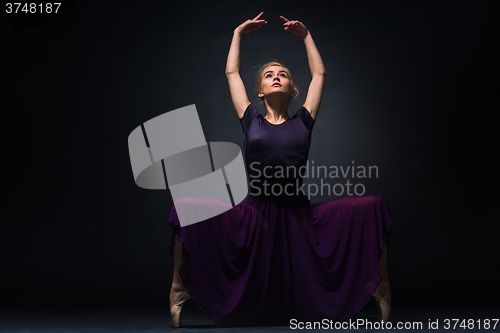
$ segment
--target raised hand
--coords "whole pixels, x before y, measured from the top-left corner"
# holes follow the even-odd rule
[[[304,38],[307,36],[308,30],[305,26],[304,24],[297,20],[291,21],[282,16],[279,17],[285,22],[284,24],[285,28],[284,29],[289,31],[292,34],[299,37]]]
[[[267,24],[267,21],[259,18],[263,15],[263,12],[259,13],[254,19],[249,19],[243,23],[234,30],[238,31],[241,35],[245,35],[250,33],[262,27],[262,24]]]

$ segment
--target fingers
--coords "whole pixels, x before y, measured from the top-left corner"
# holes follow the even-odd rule
[[[250,25],[252,29],[252,31],[254,31],[258,29],[262,28],[263,23],[264,24],[267,24],[267,22],[263,20],[258,20],[260,21],[252,21],[251,20]]]
[[[292,27],[295,26],[300,25],[300,22],[296,20],[291,21],[282,16],[280,16],[285,23],[283,24],[288,27]]]
[[[285,22],[284,25],[295,25],[301,22],[298,21],[296,20],[289,21],[291,20],[289,20],[283,16],[280,16],[281,19]]]
[[[259,28],[261,24],[267,24],[267,21],[263,19],[259,19],[263,14],[263,12],[261,12],[261,13],[257,15],[254,19],[250,20],[249,21],[254,25],[259,25]]]
[[[263,12],[262,12],[256,16],[253,20],[258,20],[263,14]]]

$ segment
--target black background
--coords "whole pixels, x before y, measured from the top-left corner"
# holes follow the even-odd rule
[[[172,272],[172,259],[168,251],[172,229],[166,224],[173,204],[169,191],[143,190],[134,184],[126,140],[133,129],[153,117],[189,104],[196,104],[207,141],[226,141],[241,144],[241,128],[232,105],[224,72],[226,59],[234,27],[263,11],[268,24],[242,40],[242,75],[252,102],[259,103],[251,90],[256,67],[272,59],[283,61],[293,72],[301,93],[290,111],[291,115],[304,101],[310,76],[303,41],[283,30],[279,15],[302,21],[312,33],[328,72],[323,101],[314,131],[310,158],[317,165],[377,165],[380,177],[363,181],[367,194],[383,195],[396,219],[388,258],[394,307],[459,307],[463,310],[495,307],[499,295],[498,206],[497,135],[500,87],[498,6],[496,1],[322,1],[253,1],[249,3],[224,1],[65,1],[60,15],[52,19],[2,13],[1,36],[2,191],[0,301],[3,309],[123,308],[166,307]],[[313,203],[336,198],[332,194],[310,198]]]

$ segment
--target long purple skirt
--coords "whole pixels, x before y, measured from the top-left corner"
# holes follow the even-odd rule
[[[358,312],[370,298],[381,280],[379,260],[393,220],[385,200],[381,196],[370,195],[358,197],[346,197],[311,205],[307,197],[298,197],[284,201],[263,200],[247,197],[247,204],[241,204],[222,214],[198,223],[181,228],[175,207],[171,213],[169,221],[183,246],[180,274],[198,308],[217,324],[226,325],[248,325],[289,324],[289,319],[346,321]]]

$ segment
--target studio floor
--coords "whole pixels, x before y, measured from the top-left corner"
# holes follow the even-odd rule
[[[99,333],[122,332],[254,332],[278,332],[305,331],[306,327],[302,328],[289,326],[221,327],[214,324],[193,306],[188,306],[183,314],[183,327],[178,329],[172,328],[167,309],[124,311],[126,310],[78,311],[4,311],[0,313],[0,332],[4,333],[13,332],[92,332]],[[441,332],[459,331],[464,332],[500,332],[500,322],[493,329],[494,321],[490,321],[489,329],[484,325],[490,320],[500,317],[500,309],[453,310],[436,308],[432,310],[420,309],[394,309],[391,314],[391,322],[393,326],[391,329],[364,326],[344,328],[319,328],[306,330],[312,332],[328,331],[345,332],[351,331],[368,332],[400,332],[404,331]],[[360,312],[352,321],[376,322],[376,310],[374,306],[369,306]],[[399,322],[402,328],[396,328]],[[431,322],[433,328],[428,328]]]

